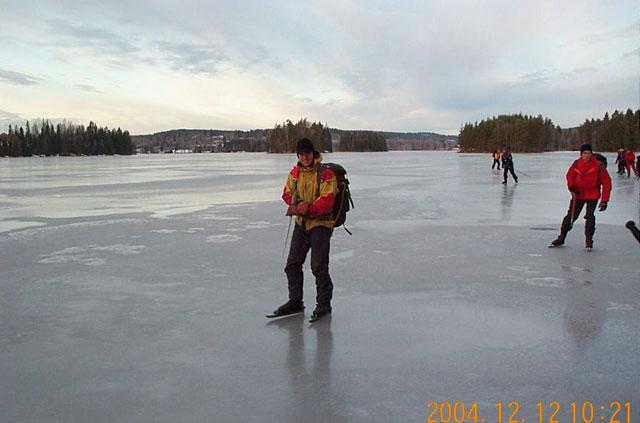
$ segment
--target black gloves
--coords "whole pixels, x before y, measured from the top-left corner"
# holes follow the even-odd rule
[[[577,188],[573,187],[570,187],[568,188],[571,193],[578,194],[578,192]]]
[[[599,205],[599,211],[601,212],[606,210],[607,208],[608,203],[604,201],[601,201]]]

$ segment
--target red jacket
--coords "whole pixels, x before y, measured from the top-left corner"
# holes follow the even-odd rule
[[[624,156],[624,158],[626,162],[631,164],[632,163],[635,161],[635,155],[633,151],[627,151]]]
[[[596,200],[600,198],[601,194],[600,190],[602,185],[602,201],[608,202],[611,190],[611,180],[604,164],[594,157],[586,163],[582,158],[577,160],[570,166],[566,176],[568,187],[577,190],[577,199],[586,200]]]

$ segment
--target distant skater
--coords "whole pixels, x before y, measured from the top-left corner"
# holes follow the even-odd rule
[[[493,158],[492,171],[497,164],[497,170],[500,170],[500,164],[501,154],[499,150],[495,150],[492,156]]]
[[[567,171],[566,178],[568,188],[571,193],[571,199],[568,211],[562,222],[560,235],[551,243],[550,247],[557,247],[563,245],[567,234],[580,214],[586,204],[585,223],[585,247],[590,250],[593,246],[593,236],[595,232],[595,225],[596,221],[594,213],[599,199],[601,199],[599,209],[602,212],[606,210],[610,196],[611,188],[611,180],[605,164],[593,157],[592,149],[590,144],[583,144],[580,149],[580,158],[574,161]]]
[[[503,178],[504,176],[503,184],[507,184],[508,172],[510,172],[515,182],[518,183],[518,179],[514,171],[514,165],[512,156],[510,151],[507,147],[502,154]]]
[[[630,177],[631,169],[633,169],[635,176],[639,176],[638,171],[635,163],[636,157],[633,151],[632,150],[628,150],[625,154],[625,162],[627,174],[628,177]]]
[[[616,160],[617,168],[618,166],[617,174],[621,175],[625,173],[625,152],[623,148],[619,148],[617,152],[617,156]]]

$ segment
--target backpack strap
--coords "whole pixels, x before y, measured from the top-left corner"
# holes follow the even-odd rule
[[[324,170],[329,165],[323,164],[321,164],[318,169],[317,174],[317,185],[316,194],[315,198],[318,199],[320,196],[320,185],[322,180],[322,176],[324,176]]]

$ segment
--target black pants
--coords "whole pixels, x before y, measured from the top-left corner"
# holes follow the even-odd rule
[[[586,204],[585,222],[585,236],[588,238],[592,238],[595,232],[595,211],[598,201],[599,200],[585,200],[575,199],[575,206],[573,206],[573,199],[569,205],[569,209],[566,216],[564,217],[561,228],[561,236],[566,236],[566,234],[572,227],[573,222],[575,222],[579,216],[585,204]]]
[[[498,159],[494,159],[493,162],[492,166],[492,170],[494,169],[495,165],[497,165],[497,169],[500,170],[500,161]]]
[[[514,172],[513,167],[509,166],[503,166],[504,170],[504,182],[508,181],[507,180],[508,172],[510,172],[513,178],[517,183],[518,179]]]
[[[303,300],[303,265],[310,248],[311,250],[311,266],[312,272],[315,277],[317,293],[316,300],[317,304],[329,304],[332,298],[333,285],[329,273],[329,263],[330,241],[333,230],[325,227],[316,227],[308,231],[296,224],[293,232],[290,249],[285,270],[288,280],[289,300]]]

